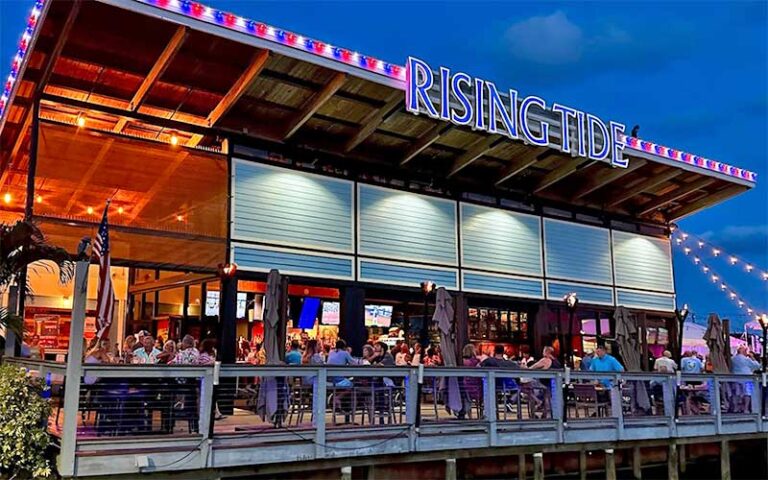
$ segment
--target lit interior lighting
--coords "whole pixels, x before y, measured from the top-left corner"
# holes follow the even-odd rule
[[[124,210],[122,206],[119,206],[117,210],[118,214],[122,215],[124,212]]]
[[[8,192],[7,192],[3,195],[3,199],[4,203],[9,204],[11,203],[12,199],[12,195]]]
[[[93,207],[89,207],[91,206],[87,207],[87,212],[90,216],[91,215],[95,212],[94,211]]]
[[[41,195],[37,195],[36,198],[36,203],[40,204],[41,202],[42,204],[43,199]]]
[[[180,214],[176,216],[176,220],[179,222],[183,222],[184,218],[182,214],[181,216]]]
[[[76,121],[77,126],[81,128],[85,126],[86,122],[86,120],[85,116],[81,113],[79,114],[78,115]]]
[[[177,146],[179,142],[179,139],[176,133],[175,132],[171,132],[170,137],[170,144],[174,146]]]

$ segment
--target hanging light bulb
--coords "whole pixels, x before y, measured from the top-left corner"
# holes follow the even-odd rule
[[[686,248],[685,246],[684,251],[687,256],[691,251],[691,248],[687,247]]]
[[[747,272],[751,272],[752,271],[754,267],[752,265],[748,264],[747,263],[746,268],[745,266]]]
[[[707,273],[709,271],[709,267],[704,266],[703,269],[704,273]]]
[[[179,139],[175,131],[172,131],[170,134],[170,143],[173,147],[174,146],[178,145]]]
[[[37,195],[36,198],[36,203],[40,204],[41,202],[42,204],[43,199],[41,195]]]
[[[122,206],[119,206],[117,210],[118,214],[122,215],[124,212],[124,210]]]
[[[713,255],[717,257],[721,253],[719,249],[713,249]]]
[[[704,244],[704,242],[702,241],[698,241],[698,246],[699,248],[703,248]]]
[[[735,299],[736,297],[736,296],[735,292],[730,292],[730,295],[729,295],[731,299]]]
[[[86,122],[86,118],[84,114],[82,112],[78,114],[76,121],[77,126],[81,128],[85,126]]]
[[[740,300],[739,299],[738,304],[740,308],[744,306],[744,302]]]
[[[94,211],[93,207],[89,207],[91,206],[87,207],[87,212],[90,216],[91,215],[95,212]]]
[[[737,263],[738,259],[736,257],[732,256],[729,259],[731,265],[735,265]]]
[[[686,233],[683,233],[682,236],[683,240],[685,240],[690,236]]]
[[[723,291],[727,289],[727,287],[723,282],[720,287]]]
[[[184,219],[183,215],[180,214],[176,216],[176,220],[179,222],[182,222]]]
[[[701,263],[700,262],[700,258],[699,257],[695,257],[694,259],[694,263],[697,264]]]
[[[753,309],[751,308],[747,308],[747,312],[748,314],[752,314],[753,313]]]
[[[682,239],[680,238],[676,238],[676,242],[678,245],[682,243]]]
[[[768,272],[764,272],[762,275],[763,279],[764,280],[768,280]]]

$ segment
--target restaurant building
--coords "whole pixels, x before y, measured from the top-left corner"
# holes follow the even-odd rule
[[[447,288],[455,297],[458,346],[471,342],[484,349],[501,342],[510,354],[571,341],[578,352],[612,336],[611,315],[618,306],[626,306],[646,329],[644,353],[669,340],[676,303],[670,236],[673,222],[753,188],[757,177],[752,172],[630,136],[620,125],[565,106],[414,59],[392,63],[193,2],[173,0],[103,0],[84,2],[41,0],[35,5],[0,99],[1,218],[4,223],[26,218],[36,221],[50,241],[74,252],[82,236],[94,236],[108,198],[114,284],[118,300],[111,335],[114,341],[143,328],[165,338],[218,336],[224,361],[235,360],[235,337],[259,338],[266,274],[274,268],[284,275],[289,336],[309,335],[330,342],[341,336],[358,350],[366,339],[419,331],[435,300],[421,289],[425,281]],[[40,270],[28,273],[35,295],[21,300],[27,326],[53,354],[66,350],[72,286],[59,287],[50,273]],[[573,291],[580,300],[571,324],[562,298]],[[222,280],[219,268],[236,263],[235,278]],[[93,266],[88,297],[94,304],[97,274]]]

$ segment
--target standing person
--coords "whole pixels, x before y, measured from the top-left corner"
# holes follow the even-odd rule
[[[302,355],[300,349],[300,344],[298,340],[292,340],[290,346],[290,350],[285,356],[285,363],[288,365],[300,365],[302,362]]]
[[[202,365],[211,365],[215,364],[216,360],[216,347],[215,349],[216,341],[211,338],[207,338],[201,343],[200,350],[200,354],[197,361],[197,364]]]
[[[133,357],[133,363],[144,364],[153,364],[157,363],[157,356],[162,352],[158,349],[154,347],[155,343],[154,338],[150,335],[146,335],[142,337],[142,342],[143,348],[134,350]]]
[[[462,409],[458,414],[458,419],[464,419],[471,412],[472,402],[478,402],[479,403],[482,397],[482,378],[476,377],[462,377],[460,383],[460,388],[462,395]],[[462,363],[464,367],[476,367],[480,364],[474,344],[466,344],[462,350]]]
[[[181,348],[170,362],[171,364],[190,365],[194,365],[198,364],[199,352],[195,347],[195,338],[191,335],[185,335],[182,339],[181,344]]]
[[[748,413],[750,409],[751,396],[754,388],[753,382],[727,382],[726,393],[728,408],[728,413]],[[731,360],[731,373],[738,375],[753,375],[755,371],[760,369],[760,363],[748,356],[748,351],[746,346],[742,345],[737,348],[737,353]]]
[[[596,356],[592,360],[590,367],[590,371],[595,372],[623,372],[624,368],[615,357],[607,353],[605,347],[601,345],[596,348]],[[598,380],[607,388],[612,388],[612,380],[606,378]]]
[[[392,356],[388,351],[388,346],[385,342],[379,341],[373,345],[374,351],[374,361],[371,363],[375,365],[388,366],[395,366],[395,360]]]
[[[167,340],[163,346],[162,352],[157,356],[158,364],[170,364],[176,356],[176,344],[171,340]]]
[[[755,371],[760,369],[760,363],[747,355],[747,346],[742,345],[737,348],[737,354],[731,359],[731,373],[735,374],[752,375]]]
[[[654,371],[661,373],[674,373],[678,367],[676,362],[672,359],[672,355],[669,350],[665,350],[661,356],[655,360],[654,365]]]
[[[703,372],[704,368],[703,362],[695,355],[693,351],[686,351],[684,356],[681,360],[680,365],[680,369],[682,373],[689,374],[699,374]]]

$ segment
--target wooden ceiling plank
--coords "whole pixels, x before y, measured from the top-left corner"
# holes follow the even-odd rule
[[[254,55],[251,62],[244,72],[235,82],[227,93],[207,117],[208,126],[212,127],[225,115],[247,90],[250,85],[259,74],[266,64],[269,57],[269,50],[261,50]]]
[[[691,193],[714,183],[716,179],[708,177],[704,177],[683,185],[667,194],[661,196],[652,200],[641,206],[637,214],[641,216],[651,213],[662,207]]]
[[[290,121],[283,137],[285,141],[290,138],[342,87],[348,76],[341,72],[336,72],[333,76],[320,90],[306,101],[296,116]]]
[[[374,110],[362,120],[361,127],[358,131],[346,144],[343,151],[347,153],[351,151],[376,131],[377,128],[403,107],[403,95],[401,91],[396,90],[389,96],[385,105],[378,109]]]
[[[85,189],[88,187],[91,180],[98,169],[106,158],[111,147],[114,142],[114,138],[109,138],[101,144],[102,145],[97,154],[90,163],[88,169],[82,177],[74,191],[71,195],[64,209],[64,214],[68,215]]]
[[[577,200],[597,190],[606,186],[632,172],[646,165],[647,161],[643,159],[633,159],[626,168],[604,168],[583,185],[572,197],[571,201]]]
[[[129,110],[134,111],[139,108],[146,98],[147,94],[156,81],[163,73],[167,68],[180,49],[183,43],[188,36],[188,29],[184,26],[179,26],[176,30],[163,51],[158,58],[149,72],[144,79],[132,98],[129,105]],[[121,126],[120,130],[115,130],[119,132],[122,128]]]
[[[596,162],[594,161],[590,161],[584,162],[583,159],[574,158],[567,161],[562,165],[544,175],[533,189],[533,193],[539,193],[547,188],[579,170],[590,166]]]
[[[128,212],[126,225],[133,223],[155,196],[162,191],[166,183],[173,175],[190,153],[188,150],[180,153],[167,165],[163,171],[155,180],[153,184],[146,193],[140,196],[140,199],[132,209]]]
[[[538,162],[540,156],[549,149],[542,147],[538,147],[527,151],[513,160],[511,164],[504,168],[495,185],[497,187],[525,170],[532,165]]]
[[[671,211],[669,214],[669,221],[674,221],[696,212],[711,205],[719,203],[733,196],[748,190],[747,187],[739,185],[731,185],[715,193],[706,195],[700,199]]]
[[[683,170],[672,169],[665,172],[655,175],[649,177],[645,180],[635,186],[628,189],[624,189],[620,194],[610,199],[608,203],[605,204],[606,207],[614,207],[638,195],[676,177],[683,173]]]
[[[35,89],[35,97],[39,98],[50,78],[53,72],[57,60],[60,56],[63,49],[67,41],[72,28],[78,15],[82,3],[81,0],[75,0],[72,4],[70,11],[50,55]]]
[[[446,178],[450,178],[490,151],[503,140],[493,134],[479,139],[472,144],[467,151],[460,155],[455,159]]]
[[[402,167],[404,166],[414,158],[444,135],[450,130],[451,126],[446,126],[443,124],[437,124],[416,140],[416,142],[409,149],[398,164]]]

